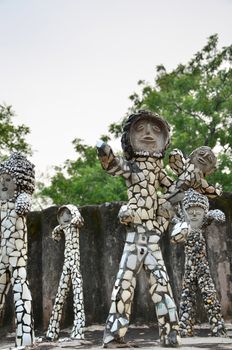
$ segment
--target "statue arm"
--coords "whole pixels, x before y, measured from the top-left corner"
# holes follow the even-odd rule
[[[99,159],[104,170],[106,170],[110,175],[117,176],[121,175],[127,178],[130,176],[131,172],[129,164],[129,162],[122,157],[118,157],[114,155],[112,149],[109,145],[102,141],[98,141],[96,146]]]
[[[215,186],[208,184],[208,183],[203,177],[201,180],[201,184],[198,189],[195,189],[199,192],[206,195],[207,197],[212,198],[218,197],[222,195],[222,186],[220,185],[215,185]]]
[[[179,212],[180,216],[175,216],[173,219],[174,226],[171,232],[171,243],[178,243],[186,241],[187,238],[191,230],[190,222],[188,214],[185,209],[182,202],[179,205]]]
[[[81,214],[79,210],[76,210],[75,214],[71,221],[71,225],[76,226],[74,227],[81,228],[84,224],[84,219]]]
[[[119,211],[118,216],[120,222],[125,225],[131,225],[129,224],[133,223],[135,214],[134,215],[134,211],[130,208],[129,208],[128,204],[124,204],[126,205],[122,205]]]
[[[164,169],[161,169],[160,173],[159,174],[159,182],[161,187],[163,187],[165,192],[171,192],[173,191],[175,187],[174,188],[174,183],[173,179],[170,178],[172,177],[169,177]]]
[[[63,233],[63,231],[60,226],[61,225],[59,225],[55,227],[52,232],[52,239],[58,242],[58,240],[59,242],[61,238],[61,234]]]
[[[189,162],[186,167],[186,169],[184,173],[180,175],[177,181],[177,187],[181,189],[182,190],[187,190],[188,188],[192,188],[196,190],[198,192],[206,195],[211,198],[221,196],[222,192],[222,187],[219,185],[214,186],[209,184],[205,178],[203,173],[202,172],[202,171],[197,168],[193,164]]]
[[[206,216],[207,223],[208,225],[213,221],[218,222],[216,223],[221,223],[221,224],[225,222],[226,220],[225,214],[220,210],[219,209],[215,209],[213,210],[209,210]]]
[[[171,242],[173,243],[177,243],[184,242],[186,239],[191,230],[190,224],[185,221],[183,222],[180,221],[175,224],[171,232]]]
[[[30,210],[32,198],[30,197],[32,196],[24,192],[21,192],[16,199],[15,206],[15,210],[18,215],[23,215],[27,214]]]
[[[186,161],[186,160],[181,150],[177,149],[175,149],[170,153],[169,158],[169,165],[172,170],[175,174],[179,176],[180,175],[184,172]]]

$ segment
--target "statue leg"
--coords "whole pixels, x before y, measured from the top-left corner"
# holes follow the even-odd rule
[[[46,339],[47,338],[53,341],[54,340],[58,339],[60,328],[60,322],[62,314],[63,306],[69,290],[70,288],[70,275],[71,273],[69,269],[68,270],[64,263],[64,265],[63,269],[59,283],[58,289],[55,300],[48,328],[46,335]]]
[[[74,267],[71,273],[72,284],[73,288],[73,297],[74,319],[74,325],[72,329],[71,336],[71,338],[76,339],[84,339],[83,328],[85,325],[84,300],[83,302],[83,287],[82,278],[81,274],[76,265],[74,265]]]
[[[138,261],[136,243],[125,243],[124,249],[115,283],[113,289],[111,299],[111,305],[108,317],[106,323],[104,335],[103,340],[103,347],[110,347],[113,343],[116,347],[125,342],[123,338],[127,331],[129,324],[130,317],[131,311],[131,305],[133,300],[136,283],[136,275],[142,263]]]
[[[194,336],[194,332],[193,328],[194,324],[194,319],[193,317],[196,299],[196,292],[197,288],[196,279],[196,272],[192,271],[190,267],[186,263],[185,267],[185,271],[183,280],[182,285],[182,290],[180,303],[179,314],[180,320],[179,325],[180,329],[180,333],[182,337],[188,336],[190,337]],[[189,277],[193,274],[194,274],[194,278]]]
[[[10,274],[3,263],[0,263],[0,320],[2,319],[3,315],[3,311],[5,303],[6,296],[9,290],[10,286]]]
[[[211,332],[212,336],[216,336],[218,337],[222,336],[226,336],[226,331],[223,318],[221,312],[221,306],[217,296],[217,293],[211,276],[209,270],[208,261],[205,265],[206,269],[204,275],[201,276],[198,281],[199,289],[200,289],[203,300],[204,306],[206,310],[210,325],[211,329]]]
[[[150,276],[149,280],[150,286],[150,293],[153,301],[155,305],[159,328],[160,339],[162,346],[177,347],[181,344],[180,343],[178,320],[177,310],[175,302],[173,297],[171,288],[165,265],[163,260],[162,255],[160,248],[158,244],[148,246],[148,251],[144,261],[145,269],[150,272]]]
[[[16,347],[23,346],[27,346],[33,345],[34,341],[34,321],[32,313],[32,302],[31,293],[29,289],[29,285],[27,279],[27,274],[26,269],[23,265],[22,267],[14,267],[12,273],[11,281],[13,288],[13,293],[15,308],[16,332]]]

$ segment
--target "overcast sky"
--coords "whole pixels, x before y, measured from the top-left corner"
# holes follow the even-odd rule
[[[156,65],[164,64],[168,70],[175,68],[180,63],[185,63],[191,59],[193,55],[205,45],[209,36],[218,32],[220,46],[229,46],[232,41],[232,0],[47,0],[0,0],[0,45],[1,49],[0,60],[0,102],[12,105],[17,116],[14,120],[15,124],[23,123],[30,127],[31,133],[27,140],[33,147],[34,155],[31,159],[36,166],[37,172],[46,170],[53,165],[60,165],[68,158],[74,159],[75,155],[71,141],[75,138],[81,138],[88,144],[95,145],[97,139],[106,132],[110,123],[118,121],[125,115],[130,104],[129,95],[138,90],[137,81],[143,79],[152,83],[154,79]]]

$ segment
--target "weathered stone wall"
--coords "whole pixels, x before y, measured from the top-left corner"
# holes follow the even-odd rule
[[[106,203],[101,205],[80,207],[80,210],[85,220],[85,224],[80,233],[81,267],[84,286],[84,299],[87,324],[104,323],[109,309],[112,288],[117,271],[124,244],[125,234],[124,227],[118,223],[117,214],[122,203]],[[54,242],[51,238],[52,229],[57,225],[56,215],[58,207],[54,206],[40,212],[33,212],[28,215],[29,252],[28,273],[33,299],[33,305],[36,328],[46,329],[47,327],[56,293],[62,268],[63,260],[64,240],[58,243]],[[232,229],[231,225],[232,219],[232,194],[226,193],[221,198],[211,202],[212,208],[218,208],[225,212],[227,220],[223,225],[211,224],[207,230],[207,236],[208,254],[212,275],[216,285],[222,305],[223,316],[227,319],[232,319]],[[161,243],[175,298],[178,304],[180,294],[184,263],[183,245],[170,246],[168,234],[162,238]],[[149,296],[146,273],[142,270],[138,279],[133,307],[132,322],[151,322],[156,320],[154,308]],[[63,314],[63,327],[71,325],[72,321],[72,296],[70,292]],[[13,307],[9,305],[13,299],[10,294],[7,299],[8,304],[2,324],[12,324],[13,312]],[[202,306],[198,311],[198,318],[202,321],[205,317]]]

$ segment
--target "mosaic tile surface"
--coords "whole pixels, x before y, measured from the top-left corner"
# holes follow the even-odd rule
[[[16,339],[16,347],[31,345],[34,343],[34,336],[32,308],[32,300],[27,277],[27,237],[26,214],[30,210],[31,200],[31,195],[34,190],[34,165],[29,162],[26,158],[19,153],[13,153],[6,161],[0,164],[0,205],[1,227],[0,269],[0,310],[4,308],[6,294],[12,284],[15,309]]]
[[[194,309],[196,306],[196,294],[199,290],[211,329],[212,336],[225,336],[226,332],[223,318],[221,314],[221,308],[213,280],[211,276],[209,264],[207,259],[206,242],[204,236],[205,227],[214,220],[220,223],[225,221],[225,214],[219,210],[209,210],[209,203],[207,197],[190,188],[185,194],[183,201],[183,206],[188,215],[182,215],[180,222],[175,225],[171,237],[175,243],[181,235],[186,238],[185,247],[185,270],[183,280],[182,291],[180,305],[180,328],[182,336],[193,336],[194,332],[193,328],[194,324]],[[190,226],[190,230],[187,234],[181,231]]]
[[[58,288],[46,336],[49,339],[54,340],[58,339],[60,330],[60,322],[62,314],[63,306],[71,285],[73,290],[73,298],[74,322],[70,337],[73,339],[84,339],[83,329],[85,325],[85,319],[83,295],[83,288],[82,277],[80,271],[80,259],[79,236],[79,228],[83,225],[84,221],[79,211],[76,206],[70,204],[61,207],[58,212],[58,219],[59,225],[55,227],[52,233],[52,238],[58,242],[63,234],[65,238],[65,246],[63,270],[60,279]]]
[[[179,345],[178,324],[178,319],[175,305],[167,273],[159,243],[161,235],[167,228],[170,219],[158,214],[158,210],[163,200],[158,198],[157,191],[160,186],[166,191],[171,191],[172,181],[165,172],[162,158],[169,143],[169,126],[161,117],[144,111],[140,111],[130,116],[124,128],[122,138],[122,146],[124,153],[124,157],[115,156],[110,146],[101,141],[97,145],[98,153],[102,166],[110,175],[124,177],[127,187],[128,201],[127,205],[122,207],[119,214],[120,221],[127,226],[127,236],[118,272],[112,294],[109,315],[107,319],[103,341],[104,347],[110,347],[112,343],[121,344],[128,329],[134,292],[136,284],[136,276],[142,267],[148,272],[150,285],[150,293],[155,306],[160,332],[160,340],[162,344],[175,347]]]

